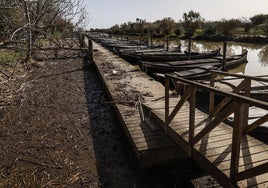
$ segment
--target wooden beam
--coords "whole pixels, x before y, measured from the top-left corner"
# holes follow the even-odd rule
[[[182,96],[180,100],[175,107],[168,118],[166,122],[168,126],[170,124],[181,108],[185,102],[190,96],[192,93],[194,88],[191,85],[186,91],[184,95]]]
[[[222,75],[235,77],[238,78],[242,78],[242,79],[246,78],[250,78],[252,80],[259,81],[268,82],[268,79],[266,78],[259,77],[257,76],[253,76],[238,74],[234,74],[226,72],[221,71],[211,70],[211,72]]]
[[[265,109],[266,110],[268,110],[268,102],[263,101],[247,97],[237,94],[224,91],[199,83],[179,77],[177,77],[173,75],[169,74],[165,74],[166,77],[173,78],[178,80],[186,84],[192,85],[197,87],[197,89],[201,89],[207,91],[216,93],[222,96],[228,97],[233,99],[233,100],[242,102],[247,103],[250,105]]]
[[[201,131],[195,136],[193,140],[193,144],[196,144],[198,142],[207,134],[212,130],[224,120],[228,117],[233,113],[235,109],[234,108],[234,102],[232,102],[232,103],[225,107],[211,122]]]
[[[254,167],[239,173],[238,174],[236,178],[236,181],[240,181],[241,180],[250,178],[256,176],[263,174],[268,172],[268,163],[263,163],[265,164],[262,164],[258,166]]]
[[[214,117],[215,115],[216,114],[231,101],[231,100],[232,99],[227,97],[223,99],[215,108],[211,115]],[[244,80],[233,90],[233,93],[237,93],[245,88],[246,88],[246,87],[248,83],[248,81]]]
[[[192,156],[195,161],[199,163],[200,166],[208,171],[208,173],[212,175],[221,185],[222,186],[228,188],[230,188],[239,187],[235,184],[233,184],[231,183],[229,178],[221,171],[212,163],[208,160],[204,156],[194,149],[192,153]]]
[[[268,121],[268,114],[266,114],[266,115],[260,118],[251,124],[246,127],[245,132],[246,133],[248,133],[258,127],[264,123]]]

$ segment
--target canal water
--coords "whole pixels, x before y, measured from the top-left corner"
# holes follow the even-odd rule
[[[227,72],[254,76],[258,76],[265,75],[268,77],[268,45],[262,44],[236,43],[238,42],[227,42],[227,56],[236,55],[240,54],[245,50],[249,51],[247,57],[248,63],[240,65],[238,68],[230,70]],[[192,46],[192,51],[196,51],[201,52],[223,48],[223,42],[217,42],[197,41],[193,41]],[[267,123],[262,124],[260,129],[255,130],[257,137],[267,143],[268,143],[267,135],[268,129],[268,121]],[[181,51],[188,51],[188,40],[174,40],[170,42],[170,47],[174,47],[180,45],[181,45]],[[261,117],[268,113],[267,110],[260,109],[251,107],[249,113],[251,117]],[[165,41],[155,40],[155,44],[165,44]],[[255,121],[257,119],[252,118],[249,122]],[[222,54],[222,49],[221,52]]]
[[[240,43],[232,42],[228,42],[227,51],[227,55],[236,55],[241,54],[243,50],[248,50],[248,54],[247,59],[248,59],[248,63],[242,65],[236,69],[229,71],[230,72],[234,73],[238,73],[255,76],[264,75],[268,75],[268,43],[267,45],[261,44],[263,45],[257,44]],[[214,50],[220,48],[222,49],[223,45],[223,42],[217,42],[197,41],[193,41],[192,48],[193,51],[197,51],[201,52],[210,50]],[[178,40],[174,41],[171,41],[170,44],[171,47],[174,46],[181,44],[181,49],[182,51],[187,50],[188,46],[188,41],[186,40]],[[158,41],[154,41],[159,44],[164,44],[165,42],[163,41]]]

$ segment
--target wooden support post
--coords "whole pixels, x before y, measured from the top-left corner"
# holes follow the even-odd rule
[[[236,184],[237,182],[238,169],[239,165],[240,150],[240,146],[242,138],[243,128],[246,117],[245,116],[245,112],[247,108],[247,106],[246,104],[241,102],[237,102],[235,106],[234,117],[233,131],[232,140],[232,145],[230,173],[230,179],[233,184]]]
[[[168,52],[169,50],[169,35],[167,35],[167,48],[166,46]]]
[[[223,56],[222,65],[222,69],[220,70],[225,71],[226,71],[226,60],[227,46],[227,37],[224,41],[223,46]]]
[[[91,39],[88,39],[88,56],[89,60],[88,58],[89,61],[93,61],[93,55],[94,57],[93,50],[93,43]]]
[[[214,110],[214,105],[215,93],[212,91],[210,91],[209,94],[209,116],[211,117]],[[210,86],[213,87],[214,87],[215,83],[215,78],[216,74],[213,72],[211,72],[210,81]]]
[[[80,50],[82,54],[84,53],[85,43],[85,37],[82,33],[78,33],[78,38]]]
[[[166,75],[165,77],[165,123],[167,123],[169,118],[169,79]]]
[[[194,128],[195,130],[195,116],[196,100],[196,88],[195,86],[192,90],[190,98],[190,107],[189,124],[189,142],[192,147],[193,145],[193,141],[195,132]]]
[[[82,48],[85,48],[85,37],[82,33],[81,35],[81,39],[82,45],[81,43]]]
[[[250,97],[251,83],[251,78],[245,78],[245,89],[244,87],[245,96]],[[243,127],[243,133],[246,133],[246,131],[248,124],[249,108],[249,104],[245,104],[245,109],[246,107],[245,112],[245,114],[244,115],[246,119],[245,119]]]

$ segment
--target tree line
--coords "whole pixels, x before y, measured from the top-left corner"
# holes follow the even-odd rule
[[[114,35],[142,36],[152,37],[163,37],[168,35],[171,36],[178,36],[187,38],[192,37],[198,37],[206,39],[223,40],[226,35],[226,31],[224,31],[223,25],[229,24],[229,27],[235,26],[235,28],[232,32],[228,33],[229,34],[264,35],[268,35],[268,14],[259,14],[249,18],[249,19],[242,18],[240,19],[228,19],[230,20],[223,19],[219,21],[205,21],[199,13],[192,10],[187,13],[184,13],[182,19],[176,22],[175,20],[169,17],[163,18],[162,20],[158,20],[154,22],[148,22],[144,19],[137,18],[135,22],[130,21],[122,24],[117,24],[107,29],[91,29],[91,31],[99,31]]]
[[[225,70],[226,62],[227,41],[231,39],[236,34],[249,34],[268,35],[268,15],[260,14],[254,16],[248,19],[223,19],[219,21],[205,21],[205,19],[201,17],[200,13],[192,10],[187,13],[183,13],[183,19],[177,22],[173,19],[169,17],[158,20],[154,22],[148,22],[144,19],[137,18],[135,22],[130,22],[124,23],[120,25],[116,24],[110,28],[102,30],[96,29],[97,30],[92,29],[92,31],[104,32],[113,35],[136,36],[140,36],[140,42],[145,36],[151,40],[150,44],[153,45],[152,38],[155,37],[166,37],[167,45],[167,50],[169,50],[169,38],[172,36],[177,36],[182,37],[188,39],[188,52],[191,53],[191,49],[192,39],[195,38],[210,40],[218,40],[223,41],[223,61],[222,70]]]

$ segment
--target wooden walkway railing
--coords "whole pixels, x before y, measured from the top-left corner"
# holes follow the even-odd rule
[[[221,76],[226,76],[231,77],[236,79],[240,79],[240,82],[237,87],[234,88],[232,92],[237,94],[241,92],[245,95],[243,96],[251,97],[250,91],[252,86],[252,81],[256,81],[268,84],[268,78],[258,77],[245,75],[233,74],[225,72],[219,71],[211,71],[211,75],[210,84],[211,87],[214,87],[215,82],[215,78],[220,75]],[[258,127],[264,123],[268,121],[268,114],[265,115],[249,125],[248,124],[248,115],[250,103],[246,104],[243,105],[245,105],[245,109],[243,115],[244,121],[244,126],[243,131],[244,133],[248,133]],[[210,96],[209,113],[211,117],[213,117],[224,107],[233,99],[226,97],[216,106],[218,107],[214,107],[214,98],[215,94],[214,92],[210,92]]]
[[[189,133],[188,142],[192,150],[198,142],[199,142],[208,134],[232,114],[234,114],[234,120],[232,124],[233,130],[232,134],[230,171],[229,178],[230,182],[233,186],[237,186],[237,182],[246,179],[260,175],[268,172],[268,162],[263,163],[246,170],[240,171],[239,172],[240,152],[242,137],[244,136],[250,131],[268,121],[268,114],[260,118],[248,126],[248,114],[249,106],[255,106],[264,110],[268,110],[268,103],[255,99],[249,97],[250,93],[250,84],[252,79],[261,81],[268,82],[268,79],[248,76],[236,75],[238,77],[244,80],[235,88],[233,92],[226,92],[213,87],[214,85],[214,79],[216,74],[220,74],[228,76],[234,75],[222,72],[214,71],[212,75],[210,86],[191,81],[168,74],[165,75],[165,120],[166,128],[170,125],[186,101],[189,101]],[[197,133],[195,131],[196,123],[195,119],[196,105],[196,96],[197,90],[208,91],[210,95],[208,122],[206,126],[202,130]],[[170,113],[169,94],[170,83],[179,84],[183,85],[183,88],[186,88],[183,93],[180,100]],[[215,108],[215,94],[224,97],[224,99]],[[224,183],[221,178],[221,176],[217,176],[217,172],[212,170],[211,173],[220,183]],[[244,95],[237,94],[238,92],[243,90]],[[188,154],[194,158],[191,151]],[[267,156],[264,156],[264,160],[267,160]],[[202,163],[202,160],[196,162]],[[179,88],[176,85],[175,88]],[[194,160],[200,160],[199,158]]]

